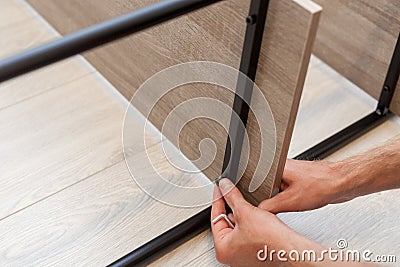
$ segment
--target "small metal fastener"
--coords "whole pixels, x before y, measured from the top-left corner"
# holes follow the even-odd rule
[[[234,228],[234,225],[233,224],[229,219],[226,214],[221,214],[219,215],[211,221],[214,224],[220,220],[220,219],[224,219],[228,224],[230,228]]]
[[[248,15],[250,16],[246,17],[246,23],[250,24],[251,25],[256,23],[257,17],[256,15]]]

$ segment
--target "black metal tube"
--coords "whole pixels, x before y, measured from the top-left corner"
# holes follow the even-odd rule
[[[295,157],[294,159],[301,160],[315,160],[322,159],[328,156],[356,139],[377,126],[387,120],[390,114],[380,115],[375,111],[335,134],[302,153]]]
[[[172,248],[181,244],[207,229],[210,225],[211,207],[209,207],[198,213],[174,227],[141,246],[122,258],[110,264],[109,266],[117,267],[146,265],[148,263],[152,261],[157,257],[160,257],[166,253]]]
[[[222,177],[229,177],[235,183],[236,181],[245,132],[245,128],[240,125],[246,126],[249,113],[249,106],[253,92],[253,84],[240,75],[236,87],[236,94],[234,100],[232,112],[238,115],[232,114],[229,128],[229,132],[225,150],[222,172]],[[268,10],[269,0],[252,0],[250,6],[249,15],[246,19],[247,25],[242,52],[240,67],[240,71],[248,77],[251,81],[255,81],[258,65]]]
[[[112,41],[122,38],[130,34],[135,33],[182,15],[223,0],[166,0],[161,2],[119,17],[115,18],[68,35],[59,39],[22,53],[2,60],[0,63],[0,83],[7,80],[40,68],[91,49]]]

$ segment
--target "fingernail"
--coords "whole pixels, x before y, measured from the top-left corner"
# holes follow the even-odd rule
[[[229,179],[225,178],[224,178],[219,181],[219,187],[221,191],[224,195],[230,191],[234,185]]]

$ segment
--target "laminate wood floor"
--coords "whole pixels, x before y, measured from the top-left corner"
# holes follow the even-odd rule
[[[81,57],[75,57],[0,85],[0,208],[0,262],[2,266],[100,266],[108,264],[200,210],[202,208],[177,208],[160,203],[142,192],[132,179],[124,161],[122,150],[122,124],[127,103],[111,85]],[[326,245],[332,245],[340,238],[346,238],[352,248],[367,248],[377,253],[398,253],[400,190],[395,190],[364,197],[341,205],[334,205],[315,211],[303,213],[280,214],[281,218],[298,231]],[[345,80],[316,58],[312,59],[290,149],[290,156],[293,156],[374,109],[375,101],[353,85]],[[57,33],[52,29],[22,0],[2,0],[0,4],[0,58],[57,37]],[[203,266],[218,265],[215,259],[210,231],[206,231],[153,263],[157,266]],[[330,160],[337,160],[381,144],[400,134],[400,118],[394,117],[358,140],[331,156]],[[178,180],[180,176],[179,170],[165,164],[161,151],[161,143],[169,143],[166,139],[159,140],[157,130],[148,125],[149,129],[146,140],[150,146],[149,152],[163,168],[161,172]],[[128,156],[139,161],[145,156],[143,151],[130,147]],[[134,113],[129,123],[143,128],[144,118],[138,113]],[[208,179],[200,174],[194,174],[190,182],[202,184]]]

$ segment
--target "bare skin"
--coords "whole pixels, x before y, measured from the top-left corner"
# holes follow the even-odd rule
[[[326,249],[291,229],[273,214],[282,212],[303,211],[315,209],[331,204],[345,202],[360,196],[391,189],[400,188],[400,139],[387,145],[336,163],[323,162],[311,162],[288,160],[284,172],[281,187],[282,192],[275,196],[260,203],[258,207],[253,206],[244,199],[238,189],[227,179],[221,179],[219,186],[215,188],[211,219],[225,212],[225,200],[234,213],[227,216],[236,224],[233,230],[223,219],[212,225],[212,229],[217,260],[223,263],[235,266],[336,266],[361,266],[365,263],[355,263],[333,262],[327,259],[323,262],[305,262],[281,261],[277,258],[263,262],[257,259],[257,252],[267,244],[269,252],[283,250],[288,252],[294,249],[300,251],[313,249],[318,253]]]

